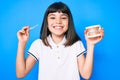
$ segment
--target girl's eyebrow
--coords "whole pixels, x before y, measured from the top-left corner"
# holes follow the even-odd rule
[[[69,16],[65,13],[63,13],[62,16],[64,16],[68,17]]]
[[[55,14],[53,13],[49,13],[48,16],[55,16]],[[61,16],[67,16],[67,17],[69,16],[65,13],[62,13]]]
[[[51,13],[49,14],[47,15],[49,16],[55,16],[55,14]]]

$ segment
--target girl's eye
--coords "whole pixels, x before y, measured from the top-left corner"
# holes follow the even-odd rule
[[[62,17],[62,19],[67,19],[67,17]]]
[[[55,17],[50,17],[50,19],[55,19]]]

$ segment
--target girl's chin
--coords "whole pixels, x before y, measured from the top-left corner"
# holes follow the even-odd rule
[[[63,36],[65,34],[63,33],[54,33],[51,35],[58,36]]]

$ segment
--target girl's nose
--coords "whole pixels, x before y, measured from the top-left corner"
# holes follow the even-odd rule
[[[59,18],[57,18],[56,21],[57,24],[61,24],[61,19]]]

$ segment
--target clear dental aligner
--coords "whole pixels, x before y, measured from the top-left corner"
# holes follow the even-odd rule
[[[30,30],[31,30],[37,27],[39,25],[37,24],[35,25],[31,27],[30,26]]]

